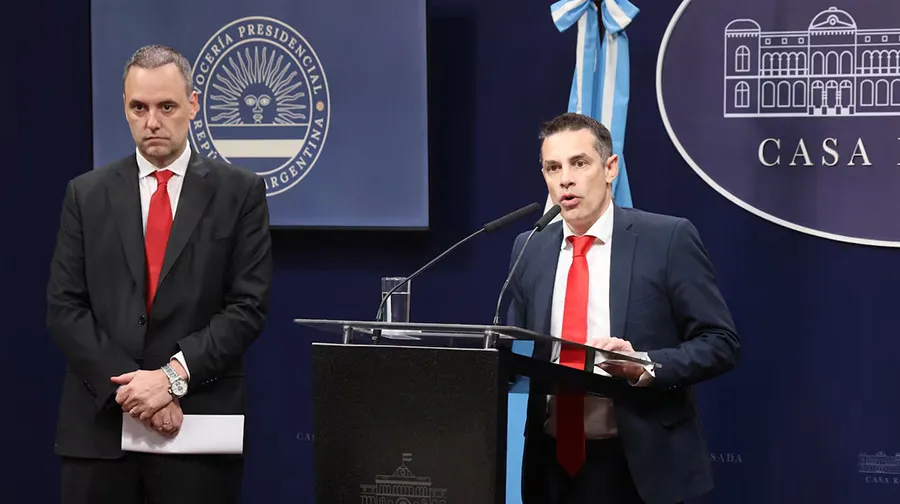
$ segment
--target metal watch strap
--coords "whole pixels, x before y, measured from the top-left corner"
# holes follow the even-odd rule
[[[170,364],[168,363],[161,368],[167,376],[170,382],[171,383],[181,378]]]
[[[187,381],[178,374],[171,365],[169,362],[162,367],[169,380],[170,384],[168,391],[173,397],[179,398],[185,395],[187,391]]]

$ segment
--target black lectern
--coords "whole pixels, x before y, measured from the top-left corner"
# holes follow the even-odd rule
[[[532,392],[552,393],[559,385],[613,398],[628,386],[621,380],[537,360],[511,352],[511,343],[518,340],[578,345],[519,328],[507,326],[379,322],[297,319],[295,323],[342,335],[341,344],[316,343],[312,344],[312,367],[316,502],[320,504],[356,503],[373,504],[505,504],[508,393],[526,377]],[[599,351],[605,358],[655,365],[628,355]],[[587,348],[586,370],[593,367],[595,350]]]

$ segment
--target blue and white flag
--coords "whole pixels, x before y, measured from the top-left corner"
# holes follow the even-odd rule
[[[604,28],[604,35],[601,43],[598,21],[597,5],[591,0],[560,0],[551,5],[551,16],[560,33],[577,23],[576,64],[567,111],[588,115],[598,120],[610,130],[613,144],[613,153],[619,155],[619,173],[612,186],[614,200],[619,206],[632,207],[632,201],[623,152],[630,83],[629,44],[625,30],[640,10],[627,0],[603,0],[599,8]],[[546,209],[553,205],[548,195]]]

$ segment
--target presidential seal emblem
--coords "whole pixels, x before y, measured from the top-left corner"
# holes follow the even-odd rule
[[[328,131],[330,116],[330,103],[328,85],[321,63],[311,45],[297,30],[277,19],[257,16],[238,19],[223,27],[211,37],[199,53],[193,67],[194,88],[199,94],[199,111],[189,130],[193,147],[208,157],[217,158],[252,169],[265,179],[268,197],[283,193],[301,181],[311,170],[320,156]]]

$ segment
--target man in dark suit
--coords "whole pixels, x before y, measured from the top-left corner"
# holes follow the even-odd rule
[[[699,495],[712,489],[711,469],[691,386],[730,371],[739,360],[739,339],[732,318],[717,286],[714,271],[695,228],[688,220],[617,207],[612,201],[611,188],[618,166],[608,129],[590,117],[567,112],[542,127],[541,167],[553,202],[561,206],[561,219],[533,237],[509,285],[512,296],[507,323],[606,350],[623,352],[659,363],[659,367],[597,361],[596,372],[622,380],[621,393],[609,398],[562,390],[552,396],[533,392],[528,399],[522,485],[523,503],[673,504]],[[566,345],[535,343],[534,357],[582,369],[586,354]],[[526,234],[516,239],[512,257],[519,255]]]
[[[192,152],[186,135],[198,108],[198,95],[192,90],[190,65],[184,57],[166,46],[148,46],[137,51],[127,63],[123,79],[125,116],[136,144],[136,152],[107,166],[80,175],[68,183],[50,272],[47,323],[53,339],[67,361],[59,412],[55,452],[62,457],[62,502],[84,504],[119,504],[238,503],[243,471],[243,456],[199,454],[181,455],[122,452],[123,411],[164,435],[177,436],[184,414],[244,415],[245,397],[242,356],[264,327],[272,271],[267,201],[263,180],[254,173]]]

